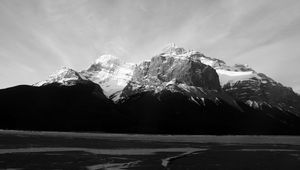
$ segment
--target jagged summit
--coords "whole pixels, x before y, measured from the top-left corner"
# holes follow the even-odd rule
[[[123,62],[117,57],[113,55],[107,54],[103,55],[100,56],[100,57],[96,59],[94,63],[88,68],[88,71],[95,71],[100,70],[104,68],[107,69],[111,69],[122,64]]]
[[[76,71],[70,68],[66,67],[63,67],[57,71],[49,76],[51,78],[59,78],[57,79],[66,78],[70,78],[77,77],[78,79],[82,79],[83,77],[79,75]]]
[[[77,83],[77,81],[80,81],[89,80],[82,75],[74,70],[67,67],[63,67],[54,73],[50,75],[48,80],[42,81],[35,84],[33,85],[36,86],[40,86],[49,84],[54,83],[60,83],[60,84],[68,86],[73,85]]]
[[[234,67],[238,69],[240,70],[238,71],[251,71],[256,72],[247,64],[235,64]]]
[[[178,46],[173,42],[171,42],[167,44],[162,48],[163,53],[164,52],[166,52],[171,50],[174,49],[178,48]]]
[[[187,52],[184,48],[180,47],[179,47],[174,43],[170,43],[168,44],[162,49],[162,53],[168,54],[171,55],[176,55],[183,54]]]
[[[164,48],[163,53],[159,54],[159,56],[163,57],[167,61],[169,57],[175,60],[190,60],[196,62],[200,62],[213,68],[216,70],[219,76],[221,86],[223,86],[228,83],[234,84],[235,83],[239,81],[248,80],[252,78],[254,78],[261,79],[257,72],[248,66],[249,65],[243,64],[236,64],[233,66],[227,65],[224,61],[219,59],[206,56],[200,52],[193,50],[188,50],[188,51],[183,48],[176,46],[175,43],[170,43]],[[180,62],[182,61],[177,61]]]
[[[101,55],[100,57],[95,60],[95,64],[100,64],[105,66],[106,65],[114,64],[115,65],[119,65],[121,62],[121,60],[116,56],[108,54],[103,54],[105,55]]]
[[[119,58],[115,56],[107,54],[101,56],[86,70],[81,71],[82,74],[89,79],[95,83],[99,84],[103,89],[106,96],[110,96],[115,93],[120,92],[126,86],[128,82],[131,78],[135,67],[135,64],[131,63],[127,63],[123,61]]]
[[[179,47],[174,43],[170,43],[165,47],[159,55],[160,56],[173,58],[177,60],[192,60],[196,62],[200,62],[199,61],[206,65],[208,65],[214,68],[217,67],[227,66],[225,65],[227,64],[223,61],[219,59],[213,58],[206,56],[202,53],[198,51],[194,50],[186,50],[185,48]]]

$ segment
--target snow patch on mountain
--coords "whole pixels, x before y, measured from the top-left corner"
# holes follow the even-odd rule
[[[161,54],[159,54],[160,56],[167,57],[171,57],[175,59],[176,60],[188,60],[199,61],[204,64],[212,67],[216,70],[219,77],[221,86],[223,86],[228,83],[234,84],[235,83],[239,81],[249,80],[253,78],[261,79],[256,72],[247,65],[237,64],[233,66],[225,65],[227,64],[223,61],[215,58],[208,57],[201,53],[197,51],[193,50],[186,50],[183,48],[176,46],[175,43],[170,43],[168,46],[163,49]]]
[[[36,86],[41,86],[53,83],[59,83],[66,86],[71,86],[76,84],[77,82],[78,81],[89,80],[81,74],[72,69],[65,67],[63,67],[63,68],[57,71],[49,76],[49,79],[39,82],[33,85]]]
[[[249,80],[254,77],[258,79],[261,79],[255,72],[251,71],[244,71],[246,72],[240,71],[230,71],[222,69],[216,69],[217,72],[219,76],[221,86],[223,86],[228,83],[233,84],[239,81]]]
[[[122,61],[117,57],[112,55],[101,55],[90,67],[90,68],[81,72],[83,75],[95,83],[99,84],[103,89],[106,96],[108,97],[122,90],[127,84],[130,80],[133,74],[134,69],[136,65],[132,63],[126,63]],[[116,95],[114,98],[118,98]]]
[[[93,63],[95,64],[99,64],[103,67],[114,67],[116,65],[120,65],[121,63],[121,62],[118,57],[108,54],[104,54],[106,55],[103,55],[96,59],[97,60]]]

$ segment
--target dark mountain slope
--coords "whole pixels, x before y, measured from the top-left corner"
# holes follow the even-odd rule
[[[240,109],[237,108],[220,99],[215,100],[206,98],[196,98],[192,99],[189,95],[178,92],[170,91],[165,89],[157,93],[153,91],[140,92],[132,95],[121,101],[116,105],[105,97],[101,91],[100,86],[90,82],[80,83],[70,86],[62,86],[61,84],[55,83],[39,87],[27,86],[18,86],[0,90],[1,113],[0,128],[5,129],[40,130],[71,131],[95,131],[135,133],[154,133],[177,134],[215,134],[219,135],[230,134],[282,134],[289,135],[300,134],[300,121],[298,117],[293,114],[270,107],[265,106],[258,110],[253,108],[242,102],[238,102]]]
[[[275,135],[277,134],[286,135],[300,134],[300,119],[291,113],[272,108],[264,108],[260,110],[257,110],[241,102],[237,103],[244,110],[242,111],[222,100],[215,101],[208,99],[200,99],[190,100],[189,96],[180,93],[163,90],[162,92],[156,93],[149,91],[135,94],[122,101],[120,105],[127,117],[131,117],[134,122],[132,131],[140,133],[156,133],[179,134],[212,134],[216,135],[237,134],[249,134],[264,135],[262,134]]]
[[[42,130],[75,131],[112,131],[124,129],[124,122],[126,123],[127,118],[120,114],[116,108],[114,103],[106,98],[101,89],[100,86],[89,81],[85,81],[71,86],[64,86],[58,83],[55,83],[39,87],[27,86],[23,85],[0,90],[1,115],[0,128],[7,129],[19,129]]]

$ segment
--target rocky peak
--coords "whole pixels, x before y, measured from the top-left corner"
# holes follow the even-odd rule
[[[174,43],[168,43],[170,44],[166,45],[167,46],[163,48],[162,53],[172,55],[176,55],[183,54],[187,52],[184,48],[176,46],[176,44]]]
[[[108,54],[104,54],[106,55],[103,55],[96,59],[94,63],[92,64],[88,70],[89,71],[98,71],[102,69],[113,69],[118,66],[119,66],[123,63],[118,57]]]
[[[178,60],[192,60],[196,62],[200,62],[206,65],[208,65],[214,68],[226,66],[226,64],[224,61],[214,58],[208,57],[201,53],[197,51],[193,50],[186,50],[183,48],[176,46],[175,43],[171,43],[164,48],[162,53],[160,54],[159,55],[165,58],[172,57],[173,57]]]
[[[79,73],[72,69],[71,68],[63,67],[63,68],[59,70],[53,74],[48,77],[55,79],[71,78],[84,79],[84,77],[79,74]]]
[[[86,78],[81,74],[72,69],[65,67],[63,67],[63,68],[50,75],[48,80],[42,81],[35,84],[33,85],[38,86],[40,86],[49,84],[54,83],[59,83],[63,85],[67,85],[68,86],[73,85],[81,81],[88,80],[87,78]]]
[[[143,84],[149,83],[153,83],[157,84],[158,83],[162,84],[174,80],[177,82],[185,84],[189,86],[203,87],[203,88],[212,90],[212,89],[216,90],[220,90],[220,85],[218,76],[215,70],[211,67],[202,63],[199,61],[195,61],[191,59],[182,60],[178,60],[173,57],[167,57],[160,55],[152,58],[150,62],[144,62],[137,66],[133,74],[132,81]]]
[[[245,64],[236,64],[232,67],[238,71],[250,71],[255,72],[249,65]]]
[[[132,63],[127,63],[115,56],[106,54],[108,55],[103,55],[101,56],[86,70],[81,71],[82,74],[90,80],[97,84],[99,84],[103,89],[106,96],[109,97],[113,95],[116,97],[115,93],[120,92],[126,86],[128,82],[131,78],[133,73],[133,71],[136,65]]]

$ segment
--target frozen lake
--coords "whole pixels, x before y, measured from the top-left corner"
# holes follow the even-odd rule
[[[104,169],[285,169],[300,169],[300,137],[288,136],[211,136],[165,135],[146,135],[124,134],[90,133],[48,132],[36,132],[22,131],[0,130],[0,169],[22,169],[26,170],[39,169],[85,169],[89,170]]]

